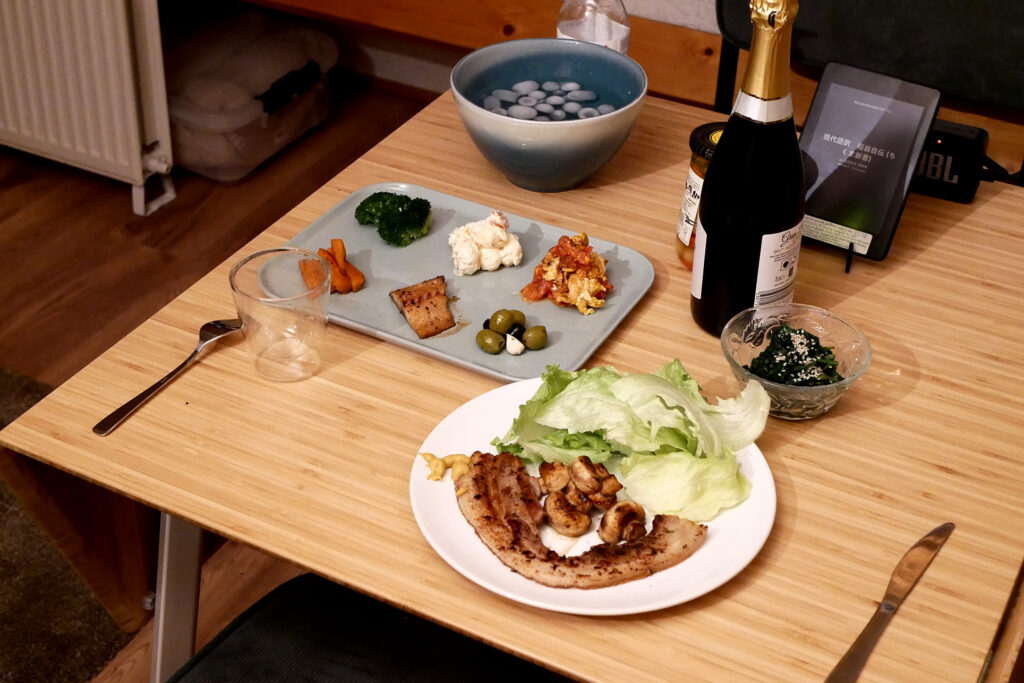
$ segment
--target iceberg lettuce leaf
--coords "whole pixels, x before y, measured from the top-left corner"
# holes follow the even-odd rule
[[[519,413],[505,436],[492,441],[492,445],[500,449],[519,455],[523,444],[543,437],[554,429],[537,421],[536,416],[552,399],[560,393],[584,371],[570,372],[562,370],[558,365],[549,365],[543,374],[541,385],[532,397],[520,407]]]
[[[754,442],[761,434],[766,424],[770,406],[770,397],[760,383],[751,381],[744,388],[738,396],[730,399],[718,399],[717,405],[709,406],[704,410],[707,420],[713,430],[721,436],[722,445],[727,449],[738,450]]]
[[[657,514],[672,514],[697,522],[710,521],[722,511],[741,503],[749,496],[751,485],[739,470],[735,457],[695,457],[688,453],[679,452],[658,455],[638,454],[622,459],[619,468],[619,478],[630,498]]]
[[[590,433],[570,433],[565,430],[557,430],[548,434],[544,438],[528,442],[522,446],[520,457],[536,463],[544,461],[559,462],[570,465],[580,456],[587,456],[595,463],[605,463],[616,454],[611,445],[598,434]]]
[[[540,389],[522,406],[507,434],[491,443],[532,462],[555,461],[571,464],[581,454],[618,471],[627,496],[640,502],[653,514],[676,514],[698,521],[710,520],[721,510],[735,505],[749,496],[750,485],[738,470],[735,451],[755,441],[766,424],[770,400],[759,383],[749,383],[739,396],[710,405],[701,394],[699,385],[677,359],[653,373],[622,375],[608,365],[574,372],[562,371],[557,365],[547,366]]]

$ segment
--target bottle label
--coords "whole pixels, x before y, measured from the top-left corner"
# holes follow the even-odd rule
[[[695,229],[698,204],[704,181],[694,170],[690,169],[686,183],[681,210],[677,226],[677,237],[682,244],[688,245]]]
[[[793,117],[793,107],[790,93],[778,99],[764,100],[741,90],[738,94],[733,107],[733,113],[754,121],[766,123],[772,123],[785,120]]]
[[[702,299],[703,270],[707,236],[702,224],[698,213],[695,223],[695,250],[694,254],[691,281],[691,295],[697,299]]]
[[[782,232],[764,235],[761,241],[761,247],[753,305],[757,306],[766,304],[792,301],[794,292],[801,237],[802,220],[791,228]]]

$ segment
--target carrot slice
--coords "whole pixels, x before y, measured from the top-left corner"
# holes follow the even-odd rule
[[[365,276],[361,271],[347,260],[347,251],[343,239],[337,238],[331,240],[331,250],[336,262],[341,270],[343,270],[351,282],[351,291],[358,291],[365,282]]]
[[[346,273],[342,270],[331,252],[322,248],[317,251],[330,265],[332,281],[332,290],[342,294],[346,294],[352,291],[352,284]]]
[[[350,261],[346,261],[344,267],[345,271],[351,282],[352,291],[357,291],[362,287],[365,282],[365,275],[355,266]]]
[[[299,261],[299,266],[302,277],[308,288],[312,290],[320,286],[323,280],[324,274],[319,262],[314,259],[304,259]]]
[[[344,269],[344,264],[347,260],[346,248],[343,240],[339,238],[331,239],[331,251],[340,268]]]

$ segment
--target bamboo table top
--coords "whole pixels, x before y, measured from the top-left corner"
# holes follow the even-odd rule
[[[799,424],[771,419],[758,444],[773,472],[779,503],[774,528],[763,550],[743,572],[714,592],[676,607],[625,617],[574,616],[529,607],[492,594],[453,571],[424,540],[409,508],[409,476],[420,443],[451,410],[502,382],[353,331],[330,326],[327,365],[314,379],[292,384],[269,383],[254,375],[240,339],[221,343],[107,438],[90,431],[100,418],[180,362],[195,345],[197,329],[207,320],[234,316],[225,262],[3,431],[0,444],[15,450],[582,680],[822,680],[875,610],[897,561],[912,543],[941,522],[954,521],[957,529],[885,632],[862,680],[968,680],[978,678],[1000,631],[992,675],[1005,678],[1019,649],[1023,624],[1016,613],[999,629],[1024,554],[1023,335],[1024,189],[986,182],[969,206],[911,195],[887,261],[856,260],[848,274],[840,251],[808,243],[802,250],[795,300],[829,308],[858,323],[873,343],[873,364],[832,413]],[[650,97],[624,150],[584,187],[555,195],[523,191],[506,182],[472,146],[447,93],[238,252],[281,244],[356,189],[378,182],[408,182],[636,248],[653,262],[656,280],[647,295],[586,365],[610,364],[625,372],[649,372],[677,356],[709,393],[732,382],[717,339],[696,328],[688,309],[690,274],[676,260],[672,242],[689,160],[688,132],[717,114]]]

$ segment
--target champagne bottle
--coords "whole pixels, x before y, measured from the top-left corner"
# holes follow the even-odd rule
[[[747,69],[731,115],[707,170],[698,209],[691,293],[691,313],[701,328],[717,336],[731,316],[751,306],[792,301],[804,213],[805,190],[802,160],[795,128],[789,82],[789,64],[792,26],[798,7],[797,0],[750,0],[754,29]]]

